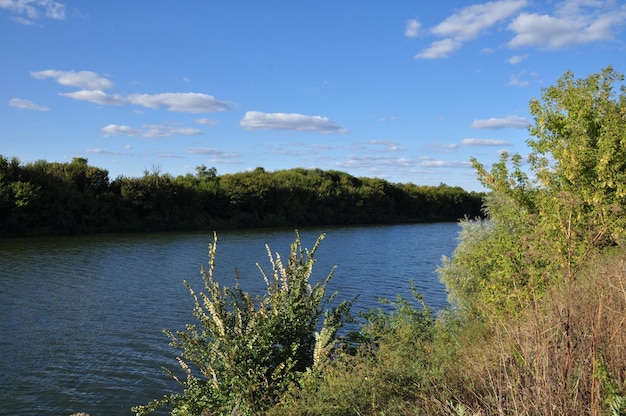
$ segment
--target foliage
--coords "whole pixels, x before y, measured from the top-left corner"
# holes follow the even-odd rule
[[[138,414],[146,414],[162,406],[172,406],[174,415],[197,415],[203,412],[211,414],[259,414],[278,401],[283,393],[307,371],[311,371],[323,363],[334,348],[336,332],[349,317],[351,302],[343,302],[324,313],[324,308],[334,296],[326,297],[326,288],[334,272],[314,285],[310,283],[315,253],[324,235],[320,236],[311,251],[303,249],[297,233],[286,264],[278,254],[274,255],[267,249],[273,271],[268,275],[259,267],[267,287],[265,295],[255,298],[238,286],[231,288],[221,286],[214,276],[217,236],[209,250],[209,268],[201,270],[205,290],[197,294],[186,281],[195,303],[194,315],[200,323],[187,325],[186,331],[167,332],[176,347],[184,350],[179,361],[186,374],[186,380],[181,380],[170,372],[184,388],[184,393],[170,395],[144,406],[139,406],[134,409]]]
[[[444,260],[440,272],[461,317],[484,320],[490,329],[490,342],[464,348],[463,355],[475,357],[471,350],[490,351],[490,358],[481,366],[465,364],[467,379],[473,380],[471,392],[461,387],[458,393],[470,408],[482,408],[486,413],[513,414],[573,414],[623,411],[626,373],[624,327],[624,280],[626,273],[623,266],[626,196],[626,89],[618,85],[624,77],[609,67],[584,79],[575,79],[569,71],[554,86],[544,89],[541,100],[533,99],[529,105],[535,122],[529,129],[534,138],[527,141],[531,149],[527,174],[521,156],[504,154],[489,172],[477,160],[473,162],[482,183],[492,191],[485,199],[486,220],[463,220],[458,247],[451,258]]]
[[[460,243],[452,259],[446,259],[441,270],[442,278],[451,291],[451,296],[464,307],[492,316],[522,312],[529,301],[541,297],[546,286],[561,279],[571,280],[592,255],[614,245],[622,245],[625,231],[626,175],[626,94],[623,85],[617,97],[615,84],[624,79],[610,67],[585,79],[575,80],[569,71],[554,86],[544,89],[542,100],[533,99],[529,106],[535,122],[528,130],[537,138],[528,140],[531,151],[529,159],[530,176],[524,169],[522,156],[503,153],[499,162],[488,171],[478,161],[473,160],[480,181],[493,192],[485,199],[485,212],[489,225],[464,223]]]
[[[413,301],[399,296],[394,300],[382,300],[384,308],[374,309],[360,315],[364,320],[360,331],[359,346],[354,353],[344,349],[316,373],[310,373],[297,386],[293,386],[283,400],[268,413],[275,415],[378,415],[382,414],[405,415],[424,414],[439,414],[448,407],[445,401],[448,394],[441,362],[448,360],[454,349],[444,335],[447,331],[439,329],[432,311],[423,301],[423,297],[412,288]]]
[[[546,193],[558,200],[558,208],[567,208],[571,216],[573,230],[588,238],[593,246],[603,247],[622,242],[626,231],[626,218],[623,213],[626,199],[626,87],[622,85],[617,93],[615,85],[623,80],[623,76],[609,67],[598,74],[594,74],[584,79],[575,79],[572,73],[568,72],[553,86],[544,90],[543,101],[532,100],[530,106],[535,122],[530,131],[537,139],[528,142],[533,151],[530,161],[532,168]]]
[[[162,173],[156,168],[138,178],[118,177],[110,181],[107,170],[89,166],[85,158],[76,158],[70,163],[49,163],[42,160],[22,166],[17,158],[8,159],[0,157],[0,236],[85,233],[92,232],[161,231],[229,228],[392,223],[423,221],[454,221],[464,215],[479,215],[482,195],[442,184],[436,187],[418,186],[411,184],[393,184],[378,178],[357,178],[343,172],[300,168],[267,172],[262,167],[249,172],[219,175],[214,167],[198,166],[194,174],[175,177]]]

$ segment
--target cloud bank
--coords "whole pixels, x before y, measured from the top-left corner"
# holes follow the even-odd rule
[[[509,25],[508,29],[515,33],[514,37],[507,45],[512,48],[534,46],[545,49],[559,49],[579,44],[584,44],[593,42],[613,40],[613,31],[621,27],[626,20],[626,5],[617,5],[613,2],[598,1],[592,2],[569,0],[557,4],[554,15],[534,13],[522,13]]]
[[[510,48],[535,47],[552,50],[565,48],[581,44],[614,40],[614,33],[622,29],[626,21],[626,3],[607,0],[565,0],[554,4],[552,12],[541,12],[521,11],[525,8],[538,5],[525,0],[500,0],[464,7],[427,31],[431,35],[439,38],[414,56],[415,59],[445,59],[464,45],[463,44],[487,33],[489,29],[499,24],[507,24],[501,28],[513,32],[513,37],[504,45]],[[417,31],[411,29],[410,22],[405,30],[406,37],[416,37]],[[522,57],[513,57],[510,63],[518,63]],[[542,6],[550,6],[549,2]]]
[[[289,130],[327,134],[347,133],[347,130],[337,123],[330,121],[327,117],[305,115],[292,113],[269,113],[254,111],[247,111],[240,122],[240,126],[247,130]]]
[[[109,94],[103,91],[114,88],[114,83],[107,78],[91,71],[65,71],[50,69],[39,71],[31,71],[31,76],[37,79],[47,79],[51,78],[61,85],[80,88],[78,92],[60,93],[61,96],[102,105],[121,105],[129,103],[152,109],[164,108],[168,111],[195,114],[225,111],[230,108],[228,103],[218,100],[211,95],[193,92],[183,93],[174,92],[170,93],[148,94],[131,94],[125,97],[117,94]]]
[[[474,120],[471,125],[471,128],[478,129],[502,129],[506,128],[523,129],[527,128],[529,124],[528,120],[524,118],[515,115],[511,115],[503,118],[494,118]]]
[[[35,103],[30,100],[24,99],[14,98],[9,101],[9,105],[12,107],[23,110],[47,111],[49,111],[49,108],[40,105]]]
[[[169,111],[175,112],[192,113],[206,113],[220,111],[225,111],[229,109],[228,103],[217,100],[213,96],[205,94],[189,92],[190,93],[171,93],[149,94],[131,94],[126,99],[131,103],[153,109],[164,108]]]
[[[473,146],[511,146],[510,142],[503,140],[485,139],[471,138],[466,138],[462,140],[462,145]]]
[[[30,73],[32,77],[39,79],[54,78],[60,85],[76,87],[87,90],[100,90],[111,89],[114,85],[112,81],[92,71],[81,71],[77,72],[73,71],[50,70],[34,71]]]
[[[200,135],[204,133],[201,130],[187,127],[177,127],[170,125],[161,125],[155,124],[143,125],[141,129],[132,128],[126,125],[109,124],[101,129],[104,137],[121,136],[119,135],[146,138],[151,138],[170,137],[178,135]]]
[[[14,17],[13,20],[26,25],[29,25],[35,23],[33,21],[43,17],[58,20],[64,20],[66,16],[65,11],[65,5],[61,3],[50,0],[0,0],[0,8],[8,10],[20,16]],[[21,16],[27,16],[25,18]]]
[[[125,104],[126,100],[122,97],[116,94],[114,95],[109,95],[100,90],[81,90],[76,92],[68,93],[60,93],[61,96],[94,103],[104,105],[121,105]]]
[[[435,41],[427,48],[415,55],[415,59],[440,59],[445,58],[461,47],[463,43],[476,38],[485,30],[497,23],[511,16],[526,5],[526,0],[503,0],[468,6],[455,13],[430,30],[430,33],[445,39]]]

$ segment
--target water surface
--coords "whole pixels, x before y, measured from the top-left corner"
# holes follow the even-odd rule
[[[196,288],[201,288],[200,265],[206,264],[209,244],[213,238],[212,233],[167,233],[134,235],[108,235],[0,240],[0,415],[67,415],[79,411],[97,415],[129,415],[131,405],[143,404],[168,392],[179,391],[177,384],[161,370],[162,365],[176,370],[176,350],[170,347],[162,329],[183,329],[185,324],[192,321],[192,300],[182,281],[187,280]],[[434,224],[304,229],[300,231],[304,247],[312,247],[318,235],[326,231],[326,236],[317,253],[313,281],[323,279],[337,265],[330,289],[339,292],[338,299],[351,299],[358,294],[353,312],[377,306],[379,297],[393,298],[399,293],[408,296],[411,279],[435,309],[446,306],[446,291],[434,272],[443,255],[450,255],[456,245],[457,225],[453,223]],[[265,285],[255,263],[270,271],[265,244],[286,258],[294,238],[294,230],[221,231],[218,236],[216,277],[223,284],[233,284],[235,267],[239,270],[240,285],[249,292],[260,293]]]

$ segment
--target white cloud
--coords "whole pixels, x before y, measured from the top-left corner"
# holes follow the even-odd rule
[[[534,46],[542,46],[550,48],[557,48],[576,43],[575,39],[579,34],[578,29],[570,24],[566,21],[546,15],[530,14],[521,14],[508,28],[516,33],[516,36],[507,44],[511,47]]]
[[[378,119],[379,122],[384,123],[389,122],[393,122],[398,120],[398,117],[394,116],[389,116],[391,117],[382,117]]]
[[[202,118],[196,120],[195,121],[197,124],[208,125],[214,126],[218,124],[218,121],[214,119]]]
[[[511,75],[510,78],[508,85],[513,86],[523,87],[529,85],[529,82],[527,80],[523,80],[521,77],[525,75],[525,71],[519,72],[521,73]]]
[[[146,138],[169,137],[177,135],[200,135],[204,133],[200,130],[192,128],[177,127],[170,125],[143,125],[141,129],[132,128],[128,126],[124,125],[109,124],[101,129],[104,137],[109,137],[121,135]]]
[[[526,119],[515,115],[511,115],[503,118],[494,118],[474,120],[471,125],[471,128],[480,129],[501,129],[508,128],[523,129],[528,127],[529,123]]]
[[[32,20],[37,19],[43,16],[47,18],[59,20],[65,19],[65,5],[61,3],[50,0],[0,0],[0,8],[7,9],[14,13],[22,15],[26,15],[28,19],[20,17],[14,18],[15,21],[24,24],[32,24]]]
[[[290,142],[275,144],[268,147],[269,153],[287,156],[304,156],[319,155],[320,151],[332,150],[336,147],[326,144],[290,141]]]
[[[291,146],[293,148],[297,150],[291,150],[288,145],[283,146],[274,146],[270,149],[270,153],[280,155],[282,156],[297,157],[301,156],[312,155],[316,153],[310,149],[300,148],[295,147]]]
[[[365,144],[377,146],[377,151],[385,152],[390,151],[403,151],[407,150],[398,143],[393,141],[385,140],[370,140]]]
[[[457,13],[450,16],[441,23],[432,29],[433,34],[443,37],[450,37],[459,40],[470,40],[476,38],[483,30],[492,26],[498,22],[511,16],[521,8],[526,5],[526,0],[502,0],[468,6],[462,9]]]
[[[465,168],[472,167],[471,162],[463,161],[457,161],[437,160],[429,158],[422,158],[418,164],[423,167],[427,167],[440,168],[440,167],[447,168]]]
[[[341,133],[347,133],[347,130],[337,123],[330,121],[328,118],[319,116],[310,116],[292,113],[267,113],[255,111],[248,111],[244,116],[240,122],[240,126],[245,129],[250,130],[264,129],[265,130],[290,130],[310,132],[326,134]]]
[[[216,156],[220,156],[224,154],[224,152],[214,148],[190,148],[185,151],[185,152],[189,154],[196,154],[205,155]]]
[[[24,110],[47,111],[49,111],[49,108],[35,103],[30,100],[24,99],[14,98],[9,101],[9,105],[12,107]]]
[[[580,44],[610,40],[614,39],[613,32],[621,28],[626,20],[626,6],[612,1],[595,1],[567,0],[558,4],[553,15],[533,13],[521,13],[507,28],[515,33],[514,38],[507,45],[513,48],[519,47],[534,46],[547,49],[558,49]]]
[[[468,146],[510,146],[511,144],[504,140],[486,139],[470,138],[466,138],[462,140],[462,144]]]
[[[49,69],[41,71],[32,71],[31,76],[37,79],[53,78],[61,85],[76,87],[80,88],[79,92],[61,93],[62,96],[104,105],[121,105],[127,102],[152,109],[161,108],[174,112],[193,113],[206,113],[218,111],[225,111],[229,109],[229,104],[215,99],[213,96],[201,93],[171,93],[149,94],[131,94],[125,97],[118,94],[108,94],[103,91],[113,88],[114,84],[108,79],[92,71],[62,71]],[[210,124],[209,119],[200,119],[199,124]]]
[[[182,157],[174,153],[168,152],[157,152],[159,153],[154,153],[155,156],[161,158],[182,158]]]
[[[450,152],[454,151],[458,149],[459,145],[455,143],[448,143],[432,142],[431,141],[430,146],[443,150],[445,152]]]
[[[134,104],[154,109],[159,108],[164,108],[172,112],[195,113],[206,113],[220,111],[225,111],[229,109],[228,103],[217,100],[212,96],[200,93],[193,93],[171,93],[149,94],[132,94],[127,96],[128,101]]]
[[[187,127],[177,127],[169,125],[163,125],[154,124],[150,125],[143,125],[146,130],[143,137],[147,138],[162,137],[171,137],[175,135],[184,135],[188,136],[197,135],[201,135],[204,133],[200,130],[195,128]]]
[[[104,137],[108,137],[120,135],[135,136],[140,136],[142,131],[130,128],[132,127],[124,125],[109,124],[101,129]]]
[[[464,42],[474,39],[480,35],[483,31],[491,27],[497,23],[510,17],[527,4],[527,0],[502,0],[468,6],[462,9],[458,12],[450,16],[438,25],[431,29],[431,33],[444,39],[433,42],[430,46],[421,52],[415,55],[415,59],[438,59],[445,58],[453,52],[461,47]]]
[[[23,25],[30,26],[30,25],[34,25],[36,23],[32,20],[29,20],[29,19],[18,16],[15,16],[10,19],[12,20]]]
[[[407,22],[404,34],[404,36],[411,38],[414,38],[418,36],[420,31],[421,25],[419,21],[415,19],[412,19]]]
[[[614,33],[623,28],[626,21],[626,3],[610,0],[565,0],[556,4],[552,13],[519,12],[528,4],[528,0],[500,0],[465,7],[445,19],[430,30],[431,34],[440,38],[415,55],[415,59],[444,59],[460,48],[466,42],[476,38],[495,25],[508,20],[507,29],[513,32],[514,36],[507,44],[510,48],[527,47],[538,47],[546,49],[558,49],[580,44],[614,40]],[[526,54],[510,58],[509,63],[516,64],[526,59]]]
[[[399,167],[405,167],[412,166],[414,160],[386,155],[348,155],[346,160],[335,163],[336,167],[344,169],[352,169],[363,168],[371,170],[376,167],[384,166]]]
[[[88,90],[103,90],[113,88],[113,83],[106,78],[101,76],[94,72],[90,71],[81,71],[77,72],[73,71],[62,71],[49,69],[51,70],[33,71],[30,73],[34,78],[39,79],[52,78],[56,79],[58,83],[62,85],[76,87]]]
[[[127,153],[121,153],[123,152],[105,150],[98,148],[94,148],[96,149],[85,149],[84,152],[86,153],[95,154],[114,155],[123,155]]]
[[[121,105],[125,103],[124,98],[116,94],[109,95],[100,90],[81,90],[76,92],[68,93],[60,93],[60,95],[78,100],[86,101],[91,102],[98,104],[105,105]]]
[[[217,149],[211,148],[190,148],[185,151],[185,153],[195,155],[208,156],[208,162],[213,163],[229,163],[234,164],[241,162],[237,159],[241,156],[236,153],[227,153],[223,151]]]
[[[430,47],[427,48],[413,57],[416,59],[440,59],[448,57],[451,53],[455,51],[462,46],[462,43],[453,39],[444,39],[437,41],[433,42]]]
[[[508,63],[512,65],[514,65],[520,63],[526,59],[527,59],[528,55],[527,54],[525,55],[515,55],[510,58],[509,57]]]

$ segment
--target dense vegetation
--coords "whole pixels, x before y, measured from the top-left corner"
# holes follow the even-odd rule
[[[454,221],[466,215],[477,215],[480,211],[482,193],[469,193],[458,187],[442,185],[435,187],[391,183],[381,179],[355,177],[343,172],[301,168],[268,172],[261,168],[248,172],[218,175],[215,168],[197,167],[195,174],[175,177],[158,171],[146,172],[139,178],[119,177],[111,181],[106,170],[88,165],[87,159],[75,158],[69,163],[39,161],[24,165],[16,158],[9,159],[0,155],[0,236],[139,231],[159,231],[259,227],[391,223],[425,221]]]
[[[198,324],[172,335],[176,346],[183,348],[180,362],[187,375],[182,393],[134,410],[142,413],[168,403],[174,415],[247,414],[297,415],[413,415],[417,414],[484,415],[626,415],[626,141],[626,88],[618,88],[624,77],[610,67],[583,79],[577,79],[569,72],[529,104],[533,117],[528,164],[519,155],[505,155],[489,170],[474,160],[479,178],[491,191],[485,199],[486,219],[462,220],[458,246],[451,258],[444,260],[439,272],[448,289],[454,306],[435,315],[416,292],[412,300],[399,297],[384,308],[360,315],[361,329],[349,338],[337,337],[336,329],[348,318],[349,302],[326,313],[327,323],[322,326],[312,324],[320,317],[326,279],[314,287],[309,283],[313,252],[303,251],[297,238],[286,265],[270,256],[274,278],[265,277],[269,291],[256,301],[239,288],[222,288],[212,277],[212,272],[203,272],[206,293],[194,294]]]

